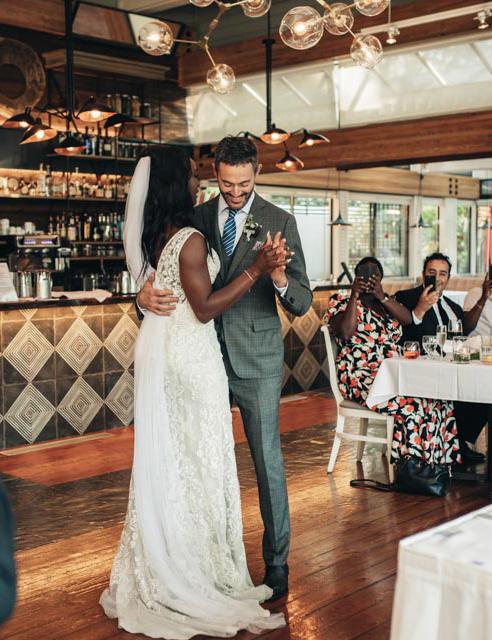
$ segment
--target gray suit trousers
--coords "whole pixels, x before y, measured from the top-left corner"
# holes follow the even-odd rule
[[[261,515],[264,523],[263,556],[266,565],[283,565],[287,562],[290,540],[290,523],[288,499],[279,431],[279,406],[282,383],[282,376],[247,379],[239,378],[233,371],[225,348],[223,347],[224,362],[229,380],[230,390],[239,408],[243,421],[245,431],[254,463],[257,479]]]

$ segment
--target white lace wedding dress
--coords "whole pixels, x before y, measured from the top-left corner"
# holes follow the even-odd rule
[[[170,640],[184,640],[198,634],[230,638],[243,628],[257,633],[286,624],[281,614],[271,614],[258,604],[271,596],[271,590],[265,585],[254,587],[248,573],[243,542],[239,487],[235,459],[227,379],[213,321],[203,325],[195,316],[180,285],[179,254],[185,242],[197,230],[187,227],[177,232],[164,247],[157,269],[155,287],[172,289],[180,300],[174,313],[169,318],[146,313],[135,347],[135,439],[134,460],[127,513],[118,551],[114,560],[109,587],[102,595],[100,601],[108,617],[117,618],[119,626],[130,632]],[[212,283],[219,270],[219,257],[215,254],[207,259]]]

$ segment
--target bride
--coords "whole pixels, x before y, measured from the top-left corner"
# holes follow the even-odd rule
[[[131,273],[140,282],[145,281],[149,266],[156,268],[155,287],[171,289],[177,298],[176,308],[168,318],[148,313],[143,320],[135,347],[135,437],[133,466],[126,519],[111,573],[110,584],[99,600],[107,616],[118,619],[118,625],[126,631],[169,640],[185,640],[199,634],[230,638],[243,628],[256,633],[285,625],[283,614],[272,614],[258,604],[270,598],[273,591],[265,585],[254,587],[248,571],[242,537],[241,511],[227,379],[213,320],[244,295],[258,278],[285,264],[286,254],[282,246],[275,250],[270,240],[261,247],[253,264],[223,289],[212,293],[212,284],[220,268],[218,255],[209,251],[205,238],[193,225],[193,205],[198,186],[193,163],[180,148],[159,148],[140,159],[133,176],[127,204],[124,235],[127,260]]]

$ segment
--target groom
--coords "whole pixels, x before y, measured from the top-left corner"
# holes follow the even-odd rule
[[[304,258],[294,216],[269,203],[254,192],[255,181],[260,169],[256,146],[246,137],[226,137],[218,144],[215,154],[214,171],[221,195],[195,208],[197,224],[221,259],[221,269],[213,286],[214,290],[220,289],[252,264],[256,254],[270,231],[272,236],[279,230],[293,254],[290,264],[259,279],[247,294],[215,321],[232,395],[240,410],[256,471],[261,513],[264,525],[263,552],[266,568],[264,583],[273,589],[273,600],[288,592],[288,568],[287,561],[290,539],[289,510],[285,475],[279,435],[279,406],[283,374],[283,343],[276,305],[276,297],[289,313],[300,316],[307,312],[312,302],[312,295],[306,273]],[[139,307],[161,315],[169,315],[173,309],[172,292],[152,288],[152,275],[137,296]]]

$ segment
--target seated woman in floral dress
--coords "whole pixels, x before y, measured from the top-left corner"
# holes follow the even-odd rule
[[[349,400],[364,405],[373,381],[383,360],[398,353],[398,343],[402,334],[402,326],[411,322],[410,312],[392,298],[384,294],[382,287],[383,268],[375,258],[367,257],[360,261],[355,269],[355,278],[350,295],[341,291],[330,298],[325,318],[340,347],[337,362],[338,383],[342,395]],[[394,435],[392,449],[392,462],[406,455],[422,458],[430,463],[449,464],[459,460],[459,446],[452,402],[436,400],[397,396],[373,408],[376,412],[394,415]],[[366,283],[361,276],[361,267],[369,263],[376,265],[379,272]]]

